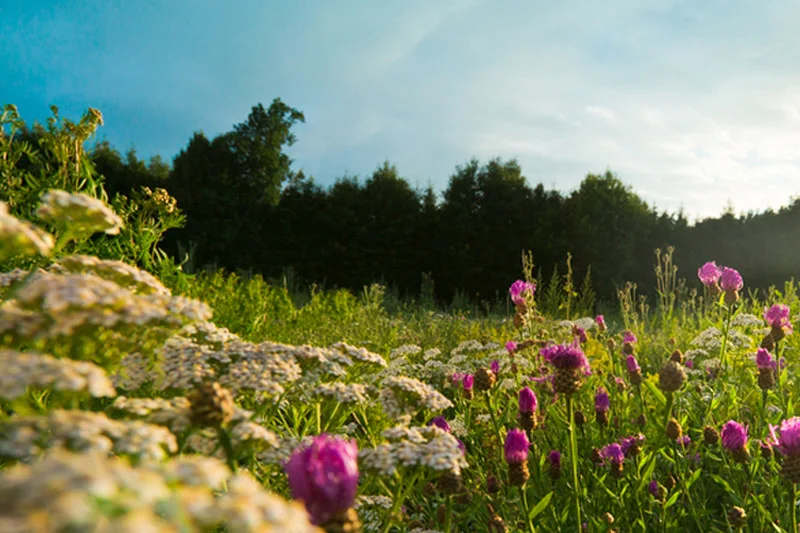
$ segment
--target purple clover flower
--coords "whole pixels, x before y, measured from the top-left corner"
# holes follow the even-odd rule
[[[766,369],[776,369],[777,363],[769,351],[763,348],[759,348],[755,358],[757,367],[759,370]]]
[[[633,332],[629,331],[625,331],[623,335],[623,344],[628,343],[632,345],[637,343],[637,339],[638,340],[636,336]]]
[[[621,439],[619,443],[623,453],[627,457],[629,454],[629,450],[635,445],[641,445],[645,440],[645,436],[641,433]]]
[[[437,427],[448,433],[451,432],[451,428],[449,424],[445,418],[441,416],[437,416],[430,421],[428,425]]]
[[[659,498],[660,494],[658,482],[656,480],[652,480],[648,485],[648,490],[653,497],[655,498]]]
[[[533,390],[526,386],[520,390],[519,395],[518,404],[520,413],[533,413],[538,408],[538,400]]]
[[[730,451],[733,451],[741,449],[745,447],[747,443],[748,437],[746,428],[734,420],[730,420],[724,425],[720,434],[723,447]]]
[[[629,373],[635,373],[641,371],[641,367],[640,367],[636,358],[634,355],[628,355],[626,359],[626,366]]]
[[[711,261],[704,264],[698,270],[698,277],[705,286],[710,288],[717,285],[722,274],[722,269],[717,266],[715,262]]]
[[[474,385],[474,375],[470,374],[465,374],[462,380],[463,389],[466,390],[472,390]]]
[[[595,396],[595,412],[607,412],[610,407],[610,399],[608,393],[603,386],[599,387]]]
[[[516,305],[521,305],[525,303],[525,293],[528,292],[531,296],[535,293],[536,287],[535,283],[528,282],[523,280],[517,280],[510,286],[509,291],[512,301]]]
[[[548,455],[547,459],[551,467],[557,469],[561,467],[561,455],[560,451],[556,450],[551,450]]]
[[[506,351],[510,354],[514,354],[514,352],[518,349],[518,345],[515,341],[511,340],[509,340],[505,345]]]
[[[352,507],[356,495],[359,475],[357,462],[358,452],[356,441],[349,441],[322,434],[313,439],[312,443],[304,449],[297,449],[286,464],[285,469],[292,494],[295,499],[303,501],[312,521],[316,525],[321,525],[338,513],[343,512]]]
[[[604,315],[597,315],[595,319],[595,322],[598,327],[602,330],[606,328],[606,324],[604,319]]]
[[[773,328],[778,329],[782,329],[787,333],[791,333],[793,329],[789,319],[790,313],[790,308],[784,304],[775,304],[770,307],[765,309],[763,317],[766,322]]]
[[[743,279],[741,275],[737,270],[728,267],[724,267],[719,281],[720,288],[726,292],[736,292],[742,289],[743,285]]]
[[[500,366],[500,364],[498,360],[493,360],[490,364],[490,369],[494,374],[495,376],[499,376]]]
[[[795,416],[782,422],[780,428],[780,434],[779,438],[775,438],[775,430],[778,426],[770,426],[772,436],[772,440],[782,454],[790,456],[796,456],[800,455],[800,417]]]
[[[605,461],[607,461],[615,465],[621,465],[624,461],[625,455],[619,443],[611,443],[603,448],[600,453],[600,457]]]
[[[584,353],[581,349],[579,343],[574,341],[569,345],[556,345],[544,348],[539,352],[546,361],[556,368],[569,370],[578,369],[590,370],[590,364]]]
[[[525,432],[519,429],[513,429],[508,431],[504,445],[505,458],[508,464],[522,463],[527,460],[529,451],[530,443]]]

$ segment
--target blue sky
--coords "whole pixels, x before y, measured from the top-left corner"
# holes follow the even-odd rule
[[[528,180],[569,192],[588,173],[612,169],[647,201],[672,212],[682,207],[691,218],[718,215],[730,200],[736,212],[783,206],[800,191],[800,6],[792,0],[742,1],[627,0],[546,2],[515,0],[294,1],[142,0],[5,0],[0,3],[0,103],[16,103],[25,119],[44,121],[50,104],[57,104],[65,115],[76,119],[89,105],[101,109],[106,121],[99,134],[123,151],[133,145],[141,156],[174,156],[198,129],[215,136],[245,119],[252,105],[278,98],[304,112],[307,123],[296,127],[297,143],[289,150],[296,165],[324,185],[345,174],[367,176],[386,158],[414,185],[444,188],[455,167],[471,158],[517,157]]]

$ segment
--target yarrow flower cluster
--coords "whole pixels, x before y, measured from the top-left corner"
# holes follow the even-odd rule
[[[62,228],[67,228],[72,234],[92,234],[98,232],[104,232],[110,235],[117,235],[123,226],[123,221],[105,202],[82,193],[71,193],[61,190],[50,190],[42,196],[42,203],[36,212],[37,216],[43,220]]]
[[[429,385],[413,378],[401,376],[386,379],[383,383],[380,395],[380,400],[385,412],[390,418],[397,419],[408,416],[414,416],[423,409],[433,413],[442,411],[452,406],[452,402],[439,392]]]
[[[54,245],[53,238],[47,233],[30,223],[19,219],[11,215],[5,202],[0,201],[0,261],[19,256],[39,255],[46,256],[50,254]]]
[[[455,475],[460,475],[462,469],[468,466],[460,441],[453,435],[434,425],[421,427],[407,427],[397,426],[384,431],[383,436],[388,440],[376,447],[363,449],[359,452],[359,459],[366,469],[374,471],[381,475],[388,476],[394,475],[397,468],[427,468],[440,473],[449,472]]]

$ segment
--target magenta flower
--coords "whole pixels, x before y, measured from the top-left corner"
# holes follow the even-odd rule
[[[458,372],[452,374],[450,379],[451,379],[453,385],[457,385],[461,384],[466,375],[466,374]]]
[[[519,429],[513,429],[508,431],[504,446],[505,458],[508,464],[521,463],[527,461],[529,451],[530,443],[525,432]]]
[[[690,369],[693,369],[694,367],[694,360],[688,360],[685,362],[685,366]]]
[[[533,413],[538,408],[538,400],[533,390],[526,386],[520,390],[519,394],[518,403],[520,413]]]
[[[498,360],[493,360],[490,364],[490,369],[497,377],[499,374],[500,368],[500,364]]]
[[[777,363],[771,354],[767,350],[763,348],[759,348],[756,355],[756,365],[759,370],[764,369],[776,369]]]
[[[445,418],[441,416],[437,416],[430,421],[428,425],[437,427],[448,433],[451,432],[451,428],[449,424]]]
[[[691,443],[691,437],[687,435],[683,435],[677,439],[677,444],[685,448],[689,447]]]
[[[605,388],[601,386],[598,390],[595,396],[595,412],[607,412],[610,407],[610,399],[608,393]]]
[[[597,315],[595,319],[595,322],[598,327],[602,330],[606,329],[606,324],[604,319],[604,315]]]
[[[523,280],[517,280],[510,286],[509,291],[512,301],[516,305],[521,305],[525,303],[525,294],[529,293],[531,297],[535,293],[536,287],[535,283],[528,282]]]
[[[710,288],[717,285],[723,271],[717,266],[715,262],[711,261],[706,263],[698,269],[698,277],[705,286]]]
[[[777,447],[782,454],[789,456],[796,456],[800,455],[800,417],[795,416],[782,422],[780,428],[780,436],[776,438],[775,433],[777,426],[770,425],[770,429],[772,438],[770,444]]]
[[[573,331],[573,336],[582,344],[587,342],[588,338],[585,330],[584,329],[577,326],[574,326]]]
[[[659,484],[656,480],[652,480],[648,485],[648,490],[654,498],[659,498],[660,496]]]
[[[719,284],[721,289],[726,292],[736,292],[742,289],[743,285],[743,278],[737,270],[728,267],[724,267],[720,279]]]
[[[510,339],[505,345],[505,347],[509,354],[513,354],[518,348],[518,344]]]
[[[748,437],[746,428],[734,420],[730,420],[724,425],[720,434],[723,447],[730,451],[734,451],[739,450],[745,447],[747,443]]]
[[[632,345],[636,343],[637,342],[637,338],[634,333],[630,331],[626,331],[623,336],[623,343],[628,343]]]
[[[465,374],[462,380],[463,389],[466,390],[472,390],[474,385],[474,375],[470,374]]]
[[[582,368],[588,371],[590,368],[589,362],[584,353],[581,349],[579,343],[574,341],[569,345],[556,345],[544,348],[540,352],[543,358],[553,366],[559,369],[573,370]]]
[[[629,373],[635,373],[641,371],[641,369],[635,356],[633,355],[628,355],[626,359],[626,366]]]
[[[547,459],[551,467],[556,469],[560,468],[561,464],[561,455],[560,451],[556,450],[551,450],[548,455]]]
[[[606,446],[602,449],[600,453],[600,457],[605,461],[607,461],[614,465],[621,465],[625,459],[625,455],[619,443],[613,443]]]
[[[316,525],[323,524],[336,514],[347,510],[352,507],[356,495],[359,475],[357,462],[358,452],[356,441],[348,441],[322,434],[315,438],[307,448],[296,450],[286,464],[285,469],[292,494],[295,499],[303,501],[312,521]]]
[[[630,450],[634,445],[641,445],[645,441],[645,437],[641,432],[639,434],[621,439],[619,443],[623,453],[627,458]]]
[[[788,306],[784,304],[774,304],[769,308],[765,308],[764,315],[763,315],[766,322],[774,329],[782,329],[786,333],[791,333],[793,329],[789,320],[790,310]]]

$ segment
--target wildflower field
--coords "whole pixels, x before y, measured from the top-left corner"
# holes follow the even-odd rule
[[[293,302],[285,288],[221,273],[187,275],[156,248],[160,237],[176,220],[175,204],[164,191],[144,191],[140,199],[107,201],[101,186],[81,173],[81,152],[53,128],[49,143],[64,165],[37,176],[27,175],[4,156],[5,202],[0,203],[0,406],[0,532],[274,532],[733,531],[797,531],[796,486],[800,478],[800,418],[794,417],[798,367],[792,320],[799,310],[793,282],[764,294],[752,294],[734,265],[698,264],[691,298],[682,290],[669,256],[658,255],[659,299],[651,306],[628,286],[608,319],[573,305],[571,289],[567,290],[561,316],[542,316],[529,259],[518,281],[508,280],[509,314],[482,318],[438,313],[411,306],[388,312],[381,287],[373,286],[358,297],[344,291],[314,292],[303,305]],[[91,113],[65,131],[90,134],[102,117]]]

